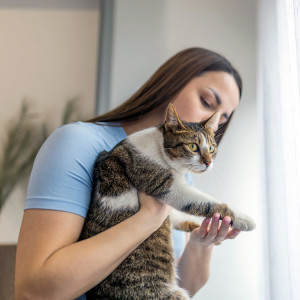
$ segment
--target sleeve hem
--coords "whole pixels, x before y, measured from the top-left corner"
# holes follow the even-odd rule
[[[76,214],[83,217],[84,218],[86,218],[87,213],[88,209],[87,207],[78,205],[78,203],[73,203],[72,201],[64,199],[49,198],[45,198],[37,197],[38,198],[30,197],[32,198],[27,198],[26,201],[24,210],[33,209],[40,209],[51,210],[68,212]]]

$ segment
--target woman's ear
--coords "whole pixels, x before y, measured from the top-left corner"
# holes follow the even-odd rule
[[[214,113],[208,120],[205,124],[204,127],[209,130],[210,130],[215,133],[217,131],[221,116],[221,113],[217,111],[217,112]]]

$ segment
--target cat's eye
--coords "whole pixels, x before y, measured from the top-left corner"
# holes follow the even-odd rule
[[[209,152],[212,153],[215,151],[215,148],[212,144],[209,148]]]
[[[194,152],[200,151],[199,150],[198,145],[194,143],[191,143],[188,145],[190,150]]]

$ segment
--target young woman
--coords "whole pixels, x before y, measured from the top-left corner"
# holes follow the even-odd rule
[[[92,183],[92,172],[95,159],[100,151],[109,150],[128,135],[134,132],[163,122],[168,103],[173,103],[180,117],[186,121],[197,122],[206,120],[216,111],[220,111],[222,115],[217,135],[219,143],[234,111],[237,107],[241,96],[242,84],[239,74],[225,58],[211,51],[200,48],[190,48],[180,52],[165,63],[158,70],[131,98],[114,110],[87,122],[79,122],[66,125],[55,130],[42,147],[35,161],[28,188],[25,210],[18,243],[16,267],[16,299],[84,299],[84,293],[106,277],[141,243],[159,227],[168,215],[171,208],[144,194],[139,194],[141,206],[138,213],[106,231],[86,240],[78,241],[89,205]],[[215,214],[209,226],[209,220],[204,220],[200,227],[194,230],[185,243],[185,233],[174,231],[175,252],[178,258],[178,269],[181,286],[188,290],[192,296],[208,281],[211,256],[214,245],[226,239],[234,239],[240,232],[230,227],[230,217],[225,217],[219,225],[219,214]]]

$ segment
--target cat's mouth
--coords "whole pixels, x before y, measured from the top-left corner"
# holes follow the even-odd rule
[[[198,174],[203,173],[209,168],[207,168],[203,170],[192,170],[193,173],[197,173]]]
[[[203,164],[202,168],[197,167],[199,168],[191,168],[190,170],[191,172],[199,174],[204,172],[208,170],[209,167],[208,166],[204,166]]]
[[[198,174],[204,173],[206,170],[199,171],[195,170],[194,170],[191,172]]]

